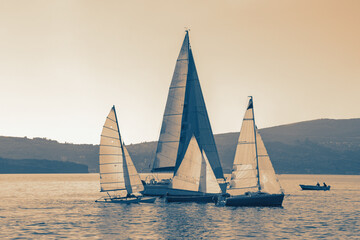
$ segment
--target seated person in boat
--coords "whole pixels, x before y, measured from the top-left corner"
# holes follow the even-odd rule
[[[316,186],[320,186],[319,181]]]
[[[326,187],[327,187],[326,183],[324,182],[323,181],[323,186]]]

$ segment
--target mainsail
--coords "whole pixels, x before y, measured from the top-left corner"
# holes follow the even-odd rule
[[[121,137],[118,125],[115,108],[113,107],[107,117],[101,135],[99,156],[100,172],[100,184],[102,192],[114,192],[113,196],[124,196],[128,193],[139,192],[144,190],[141,180],[126,148],[121,141]]]
[[[177,171],[174,175],[173,179],[169,188],[178,189],[192,191],[196,192],[211,193],[219,193],[221,192],[220,188],[213,171],[206,156],[205,152],[200,150],[199,145],[195,137],[193,136],[190,141],[187,149],[183,159]]]
[[[270,194],[281,193],[282,191],[264,144],[255,124],[253,105],[253,101],[251,97],[244,117],[239,137],[234,160],[232,173],[231,177],[229,193],[233,195],[240,195],[249,192],[253,192],[260,191],[270,193]]]
[[[213,135],[204,100],[189,41],[189,34],[187,30],[185,37],[178,57],[170,87],[167,100],[159,139],[152,171],[157,172],[163,171],[174,172],[178,170],[192,137],[195,136],[200,148],[204,150],[208,158],[208,160],[215,174],[216,178],[223,178],[223,173]]]

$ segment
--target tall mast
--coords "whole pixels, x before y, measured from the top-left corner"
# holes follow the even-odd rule
[[[118,131],[120,143],[122,151],[123,151],[123,146],[121,138],[120,129],[119,130],[118,120],[115,108],[114,104],[113,107],[113,108],[116,121]]]
[[[123,143],[121,137],[120,130],[118,122],[117,113],[116,115],[115,105],[113,105],[113,108],[116,121],[119,137],[122,154],[123,160],[123,167],[125,162],[125,166],[127,164],[126,162],[126,158],[123,146]],[[127,171],[127,167],[126,170],[124,167],[124,175],[125,187],[128,192],[128,189],[126,188],[127,182],[125,178],[125,171]],[[128,175],[128,172],[127,173]]]
[[[254,109],[253,98],[254,97],[250,96],[249,95],[252,106],[253,122],[254,133],[255,143],[256,161],[257,178],[258,189],[259,191],[261,190],[260,179],[259,169],[258,158],[258,150],[257,146],[256,129],[255,118]]]

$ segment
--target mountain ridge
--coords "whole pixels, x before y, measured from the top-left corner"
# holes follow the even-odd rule
[[[259,129],[275,169],[276,173],[311,174],[360,174],[360,118],[352,119],[321,119],[305,121],[266,128]],[[65,161],[88,165],[90,172],[98,172],[98,156],[99,146],[90,144],[80,144],[62,143],[44,138],[34,138],[34,139],[14,137],[0,137],[0,157],[10,159],[43,159],[59,161]],[[127,145],[130,154],[139,172],[150,172],[157,145],[156,141],[147,142]],[[217,146],[221,163],[225,173],[229,173],[231,170],[239,132],[216,134],[215,139]]]

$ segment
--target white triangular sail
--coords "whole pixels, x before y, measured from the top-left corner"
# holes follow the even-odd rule
[[[283,192],[282,188],[276,175],[268,154],[263,141],[259,132],[257,130],[257,140],[259,169],[260,179],[261,191],[273,194],[279,194]]]
[[[124,174],[125,172],[124,177],[126,185],[126,190],[127,188],[128,193],[133,193],[140,192],[144,190],[144,187],[141,181],[141,179],[136,169],[125,145],[122,145],[123,147],[125,157],[124,160],[124,170],[125,168]]]
[[[208,193],[221,193],[221,190],[217,180],[210,164],[204,151],[203,149],[202,154],[202,158],[201,171],[199,185],[199,192]]]
[[[111,196],[125,196],[129,193],[142,191],[143,189],[140,178],[125,146],[121,143],[121,139],[116,114],[115,107],[113,107],[107,117],[101,134],[99,154],[100,181],[101,191],[104,192],[112,192]]]
[[[197,141],[194,135],[191,139],[183,159],[176,173],[175,173],[170,187],[174,189],[178,189],[198,192],[209,193],[220,193],[221,190],[217,181],[215,175],[209,162],[204,151],[201,151],[197,142]]]
[[[195,137],[192,137],[189,144],[184,157],[175,175],[174,176],[170,187],[174,189],[178,189],[192,191],[199,191],[199,183],[201,170],[202,154],[199,147]]]
[[[235,155],[230,183],[230,187],[228,191],[231,195],[240,195],[249,192],[256,192],[260,190],[263,192],[272,193],[281,193],[281,188],[261,137],[256,128],[255,123],[252,98],[250,98],[248,106],[243,121],[240,133]]]

